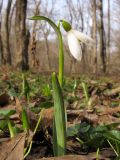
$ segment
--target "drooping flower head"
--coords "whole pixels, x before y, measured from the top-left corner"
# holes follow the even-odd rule
[[[91,38],[87,35],[85,35],[85,34],[73,29],[72,28],[70,24],[66,21],[64,20],[60,20],[62,23],[62,25],[64,29],[67,33],[68,45],[71,53],[74,58],[79,61],[82,59],[82,49],[80,43],[88,44],[89,43],[94,43],[93,39]]]

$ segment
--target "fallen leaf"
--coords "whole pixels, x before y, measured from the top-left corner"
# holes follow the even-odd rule
[[[26,134],[25,133],[21,133],[23,134],[20,134],[13,138],[1,143],[0,146],[0,160],[23,160],[24,152],[24,147]]]

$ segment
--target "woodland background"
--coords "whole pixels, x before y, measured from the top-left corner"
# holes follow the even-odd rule
[[[64,41],[65,61],[65,73],[69,74],[72,73],[106,73],[115,74],[120,72],[120,7],[120,0],[59,0],[61,1],[53,0],[0,0],[0,66],[6,66],[14,68],[20,70],[28,70],[28,69],[40,72],[45,72],[47,73],[57,69],[58,65],[58,43],[56,35],[52,29],[46,22],[42,21],[32,21],[27,18],[36,15],[42,15],[46,16],[50,18],[57,23],[61,19],[65,19],[70,22],[74,29],[76,29],[92,37],[96,42],[96,46],[83,46],[83,54],[82,61],[78,62],[70,55],[67,43],[66,33],[61,29],[63,36]]]

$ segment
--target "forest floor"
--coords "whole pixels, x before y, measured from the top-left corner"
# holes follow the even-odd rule
[[[120,78],[118,75],[114,76],[105,76],[83,75],[77,76],[65,77],[63,90],[64,104],[66,108],[67,116],[67,156],[63,156],[62,158],[57,158],[55,159],[76,160],[95,160],[120,159]],[[53,142],[52,135],[53,103],[52,92],[51,80],[51,76],[46,76],[38,74],[32,74],[29,72],[25,73],[26,80],[24,79],[22,73],[16,72],[10,72],[2,73],[1,71],[0,76],[0,160],[22,160],[26,147],[30,145],[31,140],[32,138],[32,143],[31,150],[25,160],[38,160],[42,158],[45,160],[49,157],[50,160],[53,160],[53,150],[52,146]],[[29,133],[25,132],[22,120],[22,109],[25,108],[27,113],[29,124]],[[38,128],[36,133],[34,135],[34,129],[40,115],[42,116],[39,128]],[[11,139],[10,125],[11,125],[15,136]],[[29,94],[26,100],[25,97],[25,86]],[[44,108],[42,115],[41,114],[41,110]]]

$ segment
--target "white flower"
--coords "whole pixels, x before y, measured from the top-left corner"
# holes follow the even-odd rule
[[[71,29],[71,31],[70,29],[67,33],[69,34],[67,35],[68,41],[68,45],[71,53],[73,57],[79,61],[81,60],[82,56],[82,49],[80,43],[86,43],[84,44],[94,43],[93,39],[83,33],[80,32],[76,30]]]

